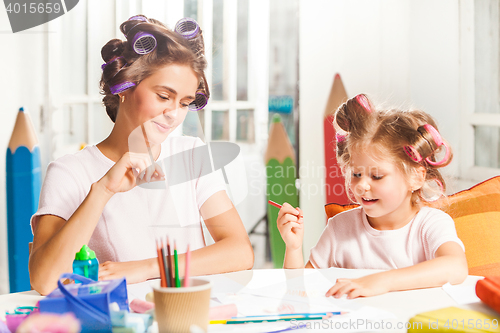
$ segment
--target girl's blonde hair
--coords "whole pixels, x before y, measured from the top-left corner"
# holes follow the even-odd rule
[[[450,146],[444,141],[449,153],[438,165],[434,165],[438,154],[443,147],[438,144],[436,134],[431,133],[427,125],[431,125],[439,134],[436,123],[430,115],[422,111],[416,110],[409,110],[405,111],[396,109],[384,110],[376,110],[371,101],[364,94],[360,94],[341,105],[335,113],[334,126],[337,132],[337,145],[336,154],[339,165],[345,178],[345,185],[350,200],[355,201],[349,190],[351,177],[348,173],[351,162],[352,152],[365,152],[367,147],[374,149],[379,154],[372,154],[381,159],[393,162],[403,174],[408,181],[416,174],[418,169],[422,167],[425,169],[425,185],[413,192],[411,200],[412,205],[418,205],[421,200],[429,201],[429,191],[443,196],[446,188],[445,182],[438,169],[447,165],[451,162],[453,156]],[[434,183],[439,185],[439,190],[435,189]],[[419,153],[414,155],[410,152]]]

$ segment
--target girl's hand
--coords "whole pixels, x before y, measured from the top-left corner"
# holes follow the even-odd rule
[[[103,263],[99,265],[98,280],[110,280],[125,277],[127,281],[127,284],[134,283],[142,282],[147,280],[152,277],[148,275],[149,270],[148,268],[149,264],[147,260],[139,260],[141,261],[118,262],[114,262],[108,261]]]
[[[279,212],[277,220],[277,226],[282,238],[286,245],[288,250],[295,250],[301,248],[302,244],[303,236],[304,232],[303,223],[303,214],[300,208],[295,209],[289,203],[284,203],[282,207]]]
[[[335,285],[329,289],[325,296],[327,297],[332,296],[339,298],[346,293],[348,299],[352,299],[361,296],[374,296],[389,292],[390,288],[388,280],[383,273],[378,273],[355,279],[338,279]]]
[[[127,152],[116,163],[99,181],[107,190],[114,194],[120,192],[125,192],[140,184],[152,181],[160,181],[165,179],[163,172],[158,164],[151,165],[151,157],[147,154]]]

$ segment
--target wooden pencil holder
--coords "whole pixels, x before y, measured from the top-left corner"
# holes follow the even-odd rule
[[[196,325],[207,332],[209,321],[209,308],[211,289],[212,283],[209,281],[198,279],[190,279],[190,287],[170,288],[160,287],[160,282],[154,283],[153,287],[155,306],[155,313],[158,324],[158,329],[160,333],[181,332],[190,332],[191,325]],[[182,279],[180,284],[183,285]]]

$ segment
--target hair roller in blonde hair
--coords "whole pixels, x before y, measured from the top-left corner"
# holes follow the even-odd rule
[[[435,178],[428,181],[426,181],[420,191],[419,195],[420,195],[423,200],[430,202],[435,201],[437,200],[444,195],[444,187],[442,183],[439,179]]]
[[[444,141],[439,133],[431,124],[426,124],[418,128],[418,131],[420,134],[427,142],[431,148],[432,153],[436,151],[438,147],[444,146],[445,150],[446,150],[445,155],[439,162],[435,162],[430,159],[430,156],[425,158],[425,161],[431,165],[435,166],[439,166],[446,163],[450,156],[450,149]],[[404,151],[410,158],[416,162],[420,162],[424,159],[419,152],[411,145],[403,146]],[[426,137],[427,132],[434,142],[431,143]],[[436,147],[434,149],[434,143]]]
[[[367,97],[363,94],[358,94],[355,98],[356,100],[365,110],[366,111],[370,113],[372,112],[372,109],[369,102]]]

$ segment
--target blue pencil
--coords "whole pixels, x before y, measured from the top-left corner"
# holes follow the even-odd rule
[[[343,312],[330,312],[310,313],[296,313],[268,315],[256,315],[240,317],[232,317],[232,319],[236,319],[255,318],[259,318],[278,317],[288,317],[295,316],[310,317],[325,316],[329,314],[334,315],[341,315],[346,314],[349,312],[345,312],[341,311]]]
[[[37,211],[41,184],[41,171],[40,152],[35,132],[29,115],[25,113],[23,108],[20,108],[6,154],[6,176],[7,198],[7,225],[10,293],[31,290],[28,270],[29,250],[29,244],[33,239],[30,224],[30,218]]]

